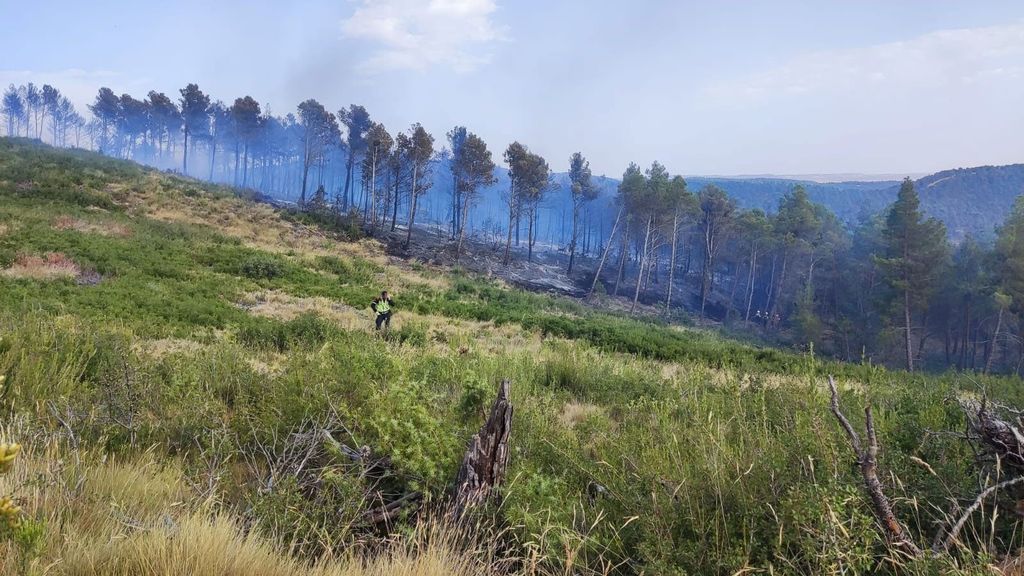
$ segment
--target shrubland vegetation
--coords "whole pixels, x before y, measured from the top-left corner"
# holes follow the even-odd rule
[[[836,374],[846,412],[873,405],[884,484],[898,517],[921,547],[958,507],[1011,472],[976,461],[972,445],[956,434],[965,424],[958,400],[983,394],[1011,406],[1024,406],[1019,378],[912,374],[748,345],[699,329],[602,311],[574,300],[530,293],[461,272],[416,267],[387,257],[373,240],[351,238],[215,187],[86,152],[61,152],[24,140],[0,139],[0,376],[1,441],[23,445],[10,473],[0,476],[0,494],[20,506],[17,532],[0,536],[0,573],[153,574],[184,570],[198,574],[516,574],[981,573],[1015,564],[1022,537],[1012,489],[994,493],[968,521],[951,553],[911,558],[888,546],[875,520],[843,431],[830,414],[826,374]],[[509,468],[501,499],[458,527],[440,510],[469,436],[479,427],[499,381],[509,377],[515,410]],[[393,291],[398,309],[395,328],[385,336],[374,335],[367,302],[384,286]],[[382,525],[366,516],[375,505],[416,491],[424,500]],[[389,463],[385,479],[373,479],[348,454],[365,448]],[[315,464],[294,475],[297,438],[314,438]]]
[[[223,103],[190,83],[175,97],[151,90],[143,99],[100,88],[85,118],[56,87],[28,85],[7,88],[0,105],[6,133],[48,141],[57,146],[90,147],[102,153],[249,190],[249,194],[289,201],[289,220],[347,236],[404,237],[403,249],[410,250],[417,224],[436,233],[419,237],[440,260],[462,262],[466,251],[481,259],[492,255],[507,271],[518,259],[533,260],[535,249],[560,253],[566,273],[558,284],[582,292],[586,286],[631,300],[631,312],[641,304],[664,307],[666,318],[717,322],[743,338],[855,362],[867,357],[879,365],[1019,374],[1024,366],[1018,232],[1024,212],[1011,201],[1020,193],[1021,166],[957,169],[889,188],[870,182],[830,191],[814,183],[768,180],[683,179],[656,161],[646,169],[631,163],[619,181],[593,176],[584,154],[572,154],[565,174],[555,175],[548,160],[516,141],[502,149],[500,168],[486,142],[462,125],[438,139],[417,122],[397,133],[374,121],[365,107],[353,104],[333,112],[313,98],[300,103],[293,113],[275,117],[248,95]],[[230,246],[218,246],[208,257],[239,261]],[[615,349],[637,352],[636,338],[616,338]],[[488,236],[505,249],[484,247],[472,237]],[[78,273],[68,265],[45,269],[51,275]],[[283,272],[272,266],[249,271],[258,274]],[[770,201],[751,188],[770,188]],[[581,328],[558,325],[555,334]],[[68,219],[66,228],[87,225]]]

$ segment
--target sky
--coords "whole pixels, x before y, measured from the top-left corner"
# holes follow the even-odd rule
[[[393,133],[419,121],[441,142],[450,127],[463,124],[486,140],[498,160],[508,143],[517,140],[546,157],[554,170],[565,170],[571,153],[581,150],[597,174],[619,176],[630,161],[645,165],[656,159],[681,175],[919,174],[957,167],[1024,162],[1024,3],[1019,0],[809,0],[805,1],[677,0],[352,0],[240,1],[0,0],[0,84],[52,83],[83,109],[101,85],[142,98],[152,88],[175,96],[190,81],[226,103],[249,94],[277,115],[292,112],[300,101],[315,97],[332,111],[357,102]]]

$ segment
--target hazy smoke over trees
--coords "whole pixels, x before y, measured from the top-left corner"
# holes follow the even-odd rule
[[[566,157],[567,174],[553,174],[549,161],[518,141],[500,147],[502,166],[497,166],[490,146],[465,126],[456,126],[438,139],[417,122],[404,130],[390,130],[375,120],[368,109],[355,103],[334,112],[315,99],[306,99],[285,115],[274,115],[249,94],[222,102],[190,83],[173,96],[152,90],[142,99],[100,87],[84,118],[56,87],[28,84],[4,89],[0,103],[0,125],[8,136],[32,138],[57,146],[86,148],[202,179],[249,189],[293,208],[357,220],[370,235],[394,231],[408,248],[417,227],[450,244],[455,259],[462,259],[469,244],[484,245],[506,266],[521,266],[539,251],[561,253],[558,265],[578,285],[628,298],[629,309],[657,305],[668,317],[687,315],[722,322],[768,340],[817,349],[850,360],[871,356],[912,369],[922,366],[954,366],[964,370],[1020,372],[1024,363],[1024,294],[1024,249],[1019,249],[1024,207],[1019,201],[993,246],[969,237],[951,247],[941,223],[923,216],[913,181],[904,182],[895,204],[877,213],[866,212],[854,223],[843,222],[799,185],[786,193],[771,212],[741,209],[735,198],[713,184],[690,188],[687,181],[656,161],[645,170],[631,163],[618,182],[594,176],[583,152]]]

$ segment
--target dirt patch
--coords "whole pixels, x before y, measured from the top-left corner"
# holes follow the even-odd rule
[[[265,291],[246,295],[237,305],[254,315],[287,321],[308,313],[314,313],[335,322],[343,328],[349,330],[369,327],[372,321],[368,313],[363,313],[350,306],[322,297],[298,297],[277,291]]]
[[[571,401],[564,405],[559,415],[559,421],[567,428],[573,428],[577,425],[591,416],[600,413],[602,408],[594,404]]]
[[[13,278],[25,278],[39,280],[52,280],[66,278],[77,278],[83,272],[79,265],[62,253],[58,252],[53,252],[40,256],[22,254],[18,255],[12,265],[0,272],[5,276]]]
[[[196,352],[203,348],[202,344],[191,340],[174,338],[137,341],[133,346],[136,352],[151,356],[155,358],[161,358],[173,354],[183,352]]]
[[[127,237],[132,235],[132,230],[128,226],[114,222],[94,222],[65,215],[55,219],[52,225],[54,229],[65,231],[71,230],[83,233],[117,237]]]

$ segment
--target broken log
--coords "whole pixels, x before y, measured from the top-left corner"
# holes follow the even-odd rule
[[[865,421],[868,445],[865,449],[858,434],[839,408],[838,391],[833,377],[829,375],[829,383],[831,394],[830,408],[848,437],[863,479],[864,485],[872,504],[872,510],[888,542],[894,547],[911,556],[919,556],[923,552],[908,536],[906,530],[895,516],[890,502],[884,493],[877,469],[878,444],[870,405],[865,408]]]
[[[513,409],[509,396],[510,381],[506,378],[500,385],[497,396],[486,421],[470,441],[457,474],[452,496],[453,507],[452,511],[454,518],[460,518],[466,511],[479,505],[495,495],[495,490],[502,482],[505,476],[509,455],[509,446]]]
[[[391,523],[396,519],[405,511],[412,513],[418,509],[423,496],[421,492],[416,491],[407,494],[392,502],[368,510],[363,513],[363,519],[372,524]]]
[[[1024,433],[1021,429],[1020,422],[1021,414],[1017,411],[986,400],[965,399],[959,400],[966,417],[968,426],[968,439],[981,444],[985,453],[994,459],[998,459],[1002,466],[1018,474],[1024,473]]]

